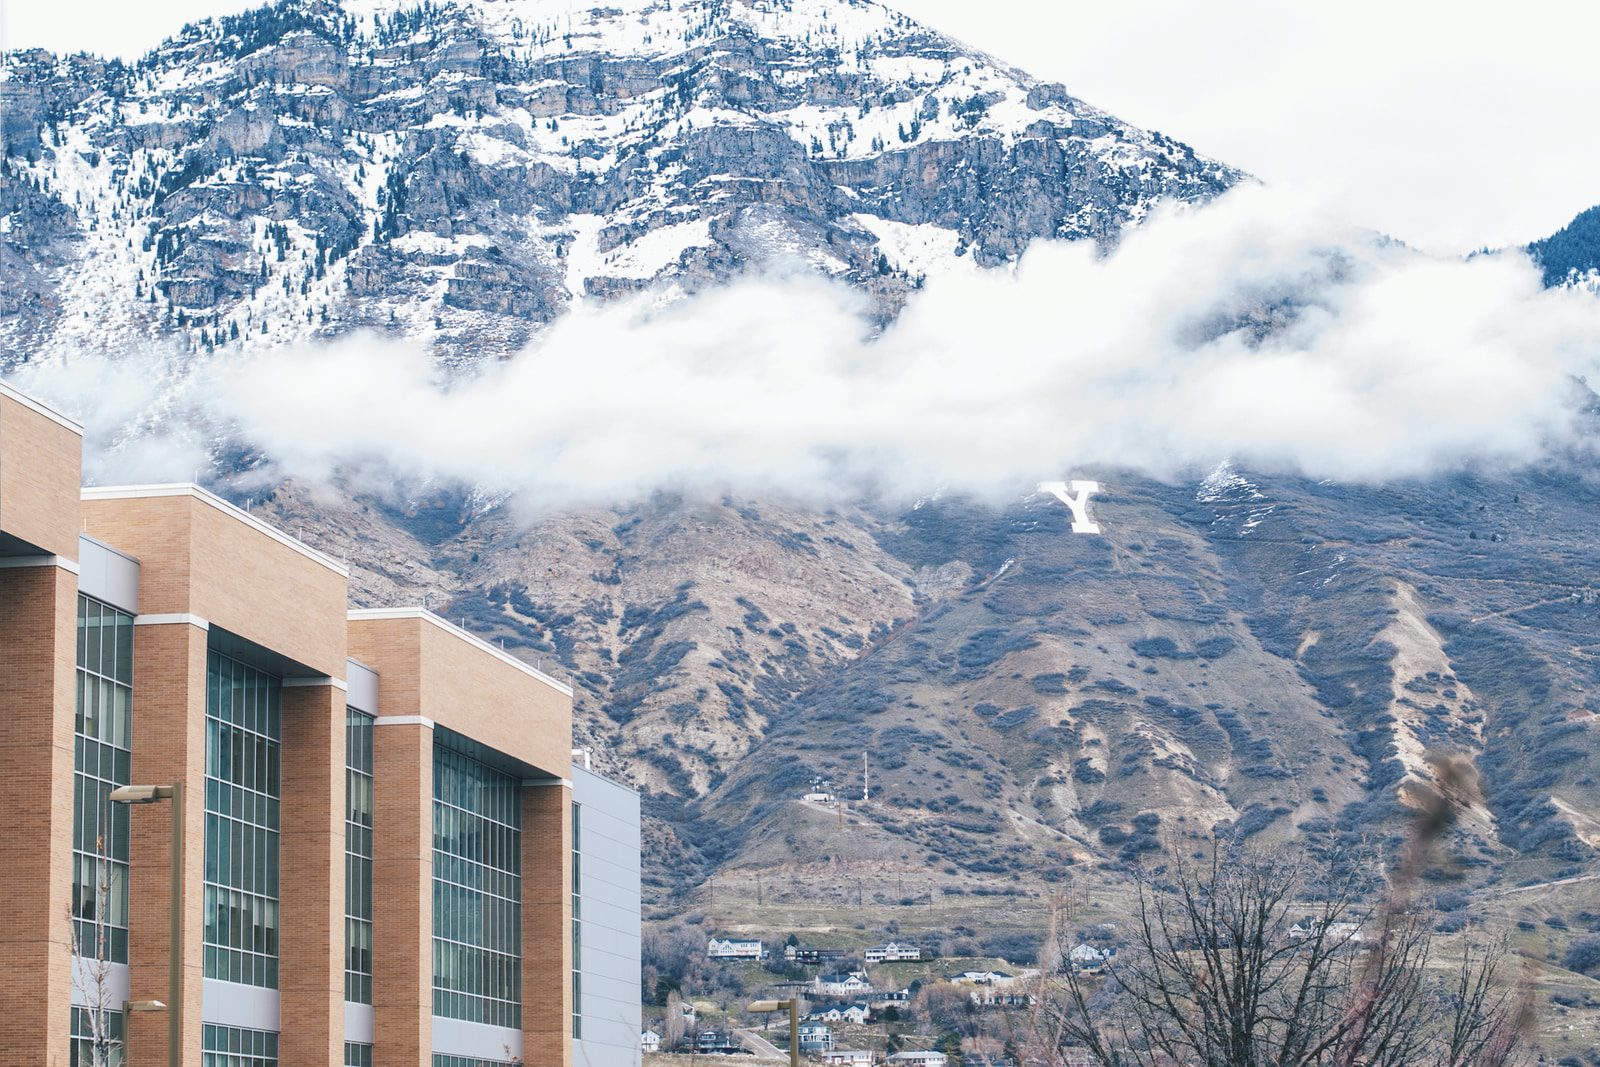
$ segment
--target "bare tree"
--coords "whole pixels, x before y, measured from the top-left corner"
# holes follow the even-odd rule
[[[1516,1062],[1531,1010],[1527,984],[1502,974],[1509,954],[1503,937],[1466,947],[1456,968],[1434,968],[1434,922],[1413,902],[1413,893],[1435,847],[1463,809],[1480,802],[1474,769],[1449,757],[1431,757],[1433,788],[1409,794],[1415,806],[1412,829],[1395,868],[1340,855],[1320,862],[1249,851],[1237,842],[1214,842],[1208,858],[1196,862],[1176,856],[1163,867],[1137,871],[1132,945],[1107,965],[1108,978],[1092,985],[1068,960],[1064,973],[1041,977],[1039,1003],[1018,1043],[1026,1055],[1046,1065],[1092,1062],[1114,1067],[1505,1067]],[[1387,875],[1381,892],[1368,891],[1380,871]]]
[[[117,1003],[112,981],[109,936],[109,910],[112,898],[112,865],[106,855],[104,835],[96,838],[95,869],[90,920],[92,924],[92,944],[85,945],[80,934],[78,917],[69,911],[69,924],[73,961],[72,984],[86,1021],[89,1060],[80,1067],[115,1067],[122,1062],[122,1040],[115,1035],[111,1025],[113,1016],[122,1007]]]
[[[1106,981],[1094,984],[1068,961],[1065,971],[1042,979],[1041,996],[1018,1046],[1043,1063],[1061,1063],[1061,1049],[1076,1047],[1103,1065],[1238,1067],[1502,1067],[1513,1062],[1522,1028],[1523,1000],[1503,982],[1504,941],[1468,948],[1448,984],[1429,978],[1434,942],[1431,916],[1411,909],[1366,903],[1358,865],[1322,864],[1244,852],[1220,844],[1205,861],[1175,860],[1158,872],[1140,871],[1131,945],[1106,965]]]
[[[688,1025],[682,1011],[682,999],[679,993],[675,990],[669,993],[666,1003],[663,1021],[662,1039],[664,1047],[667,1051],[675,1050],[684,1037]]]

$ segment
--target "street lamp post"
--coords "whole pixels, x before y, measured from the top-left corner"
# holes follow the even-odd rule
[[[748,1010],[755,1012],[768,1012],[787,1009],[790,1017],[789,1042],[790,1067],[799,1067],[798,998],[792,998],[787,1000],[770,1000],[754,1001],[748,1005]]]
[[[165,1007],[168,1017],[168,1067],[180,1067],[182,1061],[183,1011],[182,966],[184,864],[184,787],[181,781],[168,786],[125,786],[111,791],[109,798],[113,803],[144,804],[170,799],[172,816],[170,850],[169,950],[168,1000]],[[142,1001],[127,1005],[130,1011],[161,1011],[160,1001]]]

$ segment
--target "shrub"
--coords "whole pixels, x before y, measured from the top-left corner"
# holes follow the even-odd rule
[[[1563,965],[1569,970],[1595,977],[1600,977],[1600,934],[1590,934],[1575,939],[1569,946],[1563,958]]]

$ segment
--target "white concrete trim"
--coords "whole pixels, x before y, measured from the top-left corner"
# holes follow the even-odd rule
[[[282,679],[281,684],[283,688],[331,687],[343,691],[349,691],[345,680],[326,676],[316,677],[303,677],[291,676]]]
[[[344,1041],[370,1045],[374,1043],[375,1023],[375,1010],[373,1006],[346,1001],[344,1005]]]
[[[579,767],[575,765],[573,771],[582,773],[607,785],[631,794],[637,797],[641,796],[640,790],[593,770],[591,767]]]
[[[207,978],[203,980],[201,1022],[258,1030],[281,1031],[281,997],[278,990]]]
[[[140,600],[140,562],[115,548],[86,535],[80,535],[78,541],[79,593],[133,615],[139,614]]]
[[[19,569],[45,567],[56,567],[76,575],[80,573],[80,568],[77,562],[54,555],[30,555],[26,556],[12,556],[0,557],[0,569]]]
[[[60,425],[74,432],[81,437],[84,433],[84,425],[0,380],[0,395],[7,397]]]
[[[100,986],[95,977],[95,960],[75,955],[71,959],[71,1002],[73,1006],[85,1008],[102,1006],[94,1003],[96,987]],[[124,1003],[130,999],[130,970],[128,964],[104,963],[104,984],[101,988],[104,999],[104,1007],[113,1011],[121,1011]]]
[[[380,711],[379,702],[380,676],[373,668],[353,658],[348,658],[346,666],[347,696],[347,705],[352,708],[369,716],[377,716]]]
[[[168,614],[146,614],[136,616],[134,620],[135,625],[157,625],[180,624],[192,625],[202,630],[209,630],[210,624],[207,620],[197,615],[189,613],[172,613]]]
[[[267,536],[346,578],[350,577],[347,566],[324,553],[307,545],[284,532],[199,486],[191,483],[168,484],[134,485],[84,488],[80,497],[84,500],[114,500],[185,496],[204,502],[236,520],[241,521]]]
[[[548,685],[569,698],[574,694],[572,688],[460,627],[423,608],[411,607],[405,608],[356,609],[349,612],[349,619],[353,621],[376,621],[418,619],[428,622],[467,642],[524,673]]]
[[[136,557],[115,546],[86,533],[79,533],[80,542],[88,542],[108,552],[121,557],[137,565],[141,561]]]
[[[421,725],[431,729],[435,727],[435,722],[427,717],[417,716],[381,716],[374,717],[374,726]]]
[[[549,787],[572,787],[572,781],[563,777],[558,779],[526,779],[522,780],[521,785],[526,788]]]
[[[432,1016],[432,1053],[504,1062],[508,1059],[521,1060],[523,1053],[523,1032],[517,1029]]]

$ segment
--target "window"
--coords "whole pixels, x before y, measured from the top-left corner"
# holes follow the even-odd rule
[[[432,1067],[514,1067],[516,1061],[510,1061],[490,1060],[478,1058],[434,1053],[432,1059]]]
[[[369,1044],[346,1042],[344,1046],[345,1053],[344,1058],[345,1067],[373,1067],[373,1047]]]
[[[205,807],[204,975],[209,978],[270,988],[278,985],[281,680],[212,650],[208,662]],[[250,1059],[217,1063],[254,1063]]]
[[[100,1033],[96,1036],[91,1011],[73,1005],[71,1009],[71,1041],[69,1055],[69,1067],[123,1067],[123,1014],[119,1011],[107,1011],[102,1016],[104,1024]],[[98,1056],[95,1049],[98,1043],[99,1049]]]
[[[202,1067],[278,1067],[279,1035],[275,1032],[206,1024],[202,1028]]]
[[[510,1028],[521,1027],[521,823],[518,780],[446,747],[435,745],[433,822],[434,852],[433,1010],[435,1015]]]
[[[111,790],[131,783],[130,756],[133,616],[79,595],[77,607],[76,689],[72,905],[74,948],[78,956],[118,963],[127,963],[128,865],[128,807],[108,802]]]
[[[373,766],[373,718],[352,708],[347,710],[347,768],[346,943],[345,999],[350,1002],[372,1004],[372,948]]]
[[[572,1036],[576,1039],[582,1038],[581,956],[581,805],[574,802],[571,806],[571,908],[572,916],[571,947],[572,969],[571,973],[572,1019]]]

